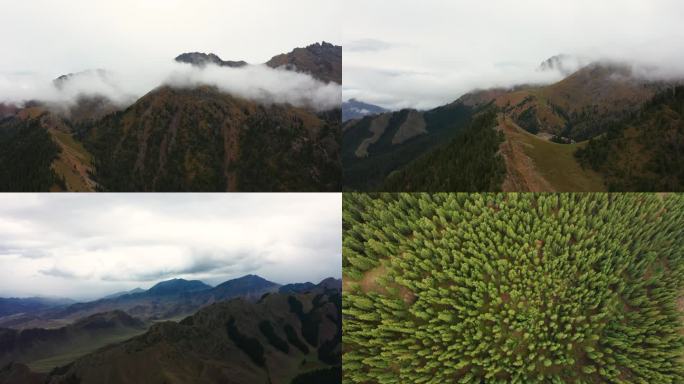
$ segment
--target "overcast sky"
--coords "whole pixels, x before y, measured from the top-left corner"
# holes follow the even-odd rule
[[[561,79],[560,73],[541,73],[536,70],[541,62],[559,53],[569,54],[588,61],[600,59],[625,60],[648,66],[657,65],[666,73],[684,74],[684,3],[680,0],[588,0],[553,1],[543,0],[450,0],[395,0],[390,2],[379,0],[347,0],[343,9],[344,83],[343,96],[345,100],[353,97],[389,108],[413,107],[430,108],[450,102],[472,89],[514,85],[529,82],[547,83]]]
[[[42,295],[89,299],[119,291],[138,287],[147,288],[160,281],[172,278],[198,279],[213,285],[248,274],[256,274],[277,283],[318,282],[327,277],[341,278],[341,194],[86,194],[60,195],[38,194],[0,194],[0,297],[19,297]]]
[[[341,0],[104,0],[26,0],[18,1],[0,0],[0,29],[2,58],[0,62],[0,102],[16,103],[33,99],[44,101],[72,101],[72,94],[55,94],[51,80],[61,75],[95,69],[104,69],[112,72],[104,85],[100,79],[79,84],[79,90],[103,92],[108,97],[128,103],[145,94],[179,71],[172,60],[181,53],[197,51],[216,54],[225,60],[242,60],[259,65],[276,55],[323,41],[341,44]],[[245,82],[254,89],[264,89],[300,100],[305,93],[328,99],[333,86],[313,85],[302,76],[298,78],[275,71],[271,73],[256,73],[252,70],[233,70],[226,68],[227,80],[218,84],[220,88],[248,97],[255,92],[245,92]],[[215,72],[210,78],[212,84],[216,82]],[[193,75],[193,79],[208,77]],[[337,99],[342,90],[337,87]]]
[[[44,71],[57,75],[93,68],[106,68],[117,69],[131,66],[135,68],[167,62],[181,53],[191,51],[214,52],[226,60],[243,60],[253,63],[263,63],[275,55],[322,40],[339,43],[341,32],[339,16],[341,2],[336,0],[106,0],[33,0],[11,1],[1,0],[0,29],[3,57],[0,61],[0,71]]]

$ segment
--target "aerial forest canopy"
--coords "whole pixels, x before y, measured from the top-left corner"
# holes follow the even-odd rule
[[[345,281],[343,304],[344,378],[351,383],[684,383],[684,340],[681,308],[684,302],[684,195],[670,194],[345,194],[343,202],[343,266]]]

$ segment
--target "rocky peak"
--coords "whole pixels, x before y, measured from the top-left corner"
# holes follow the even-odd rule
[[[209,64],[213,64],[218,66],[227,67],[237,68],[242,67],[247,65],[247,62],[243,61],[225,61],[215,54],[211,53],[208,54],[199,52],[192,52],[188,53],[184,53],[176,57],[175,60],[177,62],[190,64],[194,66],[203,67]]]

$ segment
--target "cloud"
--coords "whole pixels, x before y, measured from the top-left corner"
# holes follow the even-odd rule
[[[542,0],[527,0],[512,2],[507,0],[455,1],[427,0],[420,3],[408,0],[395,0],[390,8],[380,1],[349,0],[343,9],[344,23],[355,27],[343,29],[343,43],[345,50],[343,99],[355,98],[393,109],[408,107],[427,109],[448,103],[474,89],[556,82],[565,75],[559,71],[538,72],[540,62],[562,53],[586,62],[599,61],[626,62],[635,66],[637,72],[651,79],[684,78],[684,29],[680,26],[684,13],[684,3],[676,0],[607,0],[603,1],[577,0],[559,4]],[[346,49],[349,43],[378,40],[389,37],[393,40],[391,48],[374,50],[371,43],[367,49]]]
[[[345,51],[354,52],[376,52],[386,50],[392,48],[394,45],[388,42],[382,40],[374,39],[361,39],[357,40],[351,41],[345,44],[344,49]]]
[[[0,232],[0,290],[3,296],[59,295],[78,299],[98,297],[109,293],[139,287],[148,287],[161,280],[172,278],[198,279],[213,284],[252,273],[279,283],[290,283],[341,276],[341,194],[128,194],[80,195],[0,194],[0,227],[13,230]]]
[[[44,275],[67,279],[81,279],[89,276],[85,275],[79,274],[70,270],[61,268],[57,266],[54,266],[47,269],[41,270],[38,272]]]
[[[280,104],[287,103],[301,107],[312,107],[319,111],[328,110],[340,107],[342,94],[340,85],[333,83],[326,84],[313,78],[309,75],[283,69],[273,69],[265,65],[251,65],[239,68],[221,67],[214,65],[199,68],[188,65],[184,65],[170,73],[164,83],[179,87],[193,87],[199,84],[213,85],[225,92],[245,98],[267,104],[276,103]]]
[[[264,104],[285,103],[300,107],[308,107],[319,111],[339,108],[341,101],[341,87],[334,83],[326,84],[313,78],[309,75],[283,69],[274,69],[264,65],[250,65],[239,68],[222,67],[211,65],[200,68],[185,64],[172,62],[155,68],[142,69],[125,73],[105,70],[90,70],[77,73],[62,81],[51,79],[39,74],[0,74],[0,102],[19,104],[35,99],[56,106],[71,107],[83,96],[103,96],[122,107],[126,107],[143,95],[161,85],[188,88],[204,85],[215,86],[223,92]]]

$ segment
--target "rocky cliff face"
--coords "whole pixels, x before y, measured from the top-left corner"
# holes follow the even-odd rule
[[[297,48],[286,54],[281,54],[274,57],[265,64],[273,68],[283,67],[301,72],[308,73],[320,80],[326,82],[334,82],[338,84],[342,84],[342,47],[325,42],[310,45],[304,48]]]

